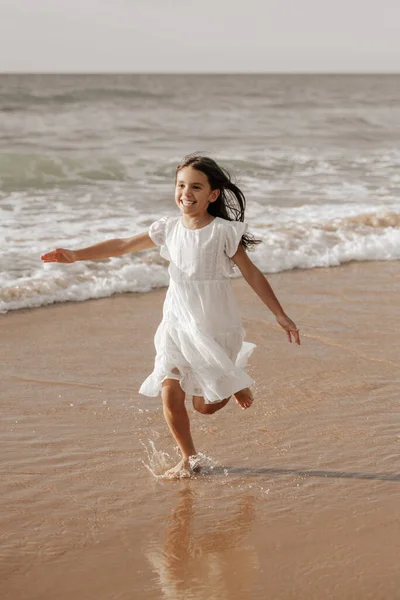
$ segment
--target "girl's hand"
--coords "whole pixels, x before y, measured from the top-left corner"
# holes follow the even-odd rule
[[[292,343],[292,336],[296,343],[300,346],[300,340],[299,331],[294,323],[287,315],[283,314],[276,317],[277,321],[282,328],[287,332],[289,342]]]
[[[75,262],[75,255],[73,251],[66,249],[61,248],[57,248],[51,252],[41,255],[41,260],[45,262],[71,263]]]

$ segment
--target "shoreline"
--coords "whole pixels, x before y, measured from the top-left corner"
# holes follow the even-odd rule
[[[81,304],[94,301],[103,301],[108,299],[112,299],[116,297],[127,297],[131,296],[136,297],[147,296],[148,294],[161,293],[168,288],[168,284],[164,286],[157,287],[145,292],[115,292],[111,295],[97,298],[89,298],[81,300],[55,301],[51,303],[43,305],[9,310],[5,313],[0,313],[0,319],[9,315],[17,313],[20,314],[26,311],[30,311],[47,308],[57,305],[66,305]],[[361,261],[351,260],[342,264],[325,267],[297,268],[270,273],[263,273],[268,280],[279,277],[281,275],[287,276],[292,273],[299,273],[333,271],[339,269],[346,269],[356,265],[362,265],[377,264],[382,265],[394,263],[400,263],[399,259],[389,259],[387,260],[369,260]],[[236,278],[232,278],[232,282],[243,280],[242,276]]]

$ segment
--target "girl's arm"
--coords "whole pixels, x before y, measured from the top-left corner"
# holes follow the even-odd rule
[[[82,249],[74,250],[70,250],[61,248],[57,248],[51,252],[42,255],[41,258],[43,262],[49,262],[72,263],[81,260],[92,260],[119,256],[128,253],[152,248],[157,245],[151,239],[148,233],[145,232],[132,237],[108,240]]]
[[[266,278],[263,274],[250,259],[240,243],[238,249],[232,258],[240,270],[244,278],[253,289],[263,302],[275,316],[278,322],[287,333],[289,342],[292,342],[292,336],[297,344],[300,344],[299,331],[294,323],[285,313]]]

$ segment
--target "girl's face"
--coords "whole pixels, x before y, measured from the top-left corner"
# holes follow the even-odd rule
[[[186,166],[179,170],[176,177],[175,196],[175,201],[183,215],[197,217],[201,217],[205,215],[207,211],[209,203],[215,201],[220,193],[220,189],[212,190],[209,183],[208,178],[204,173],[190,166]]]

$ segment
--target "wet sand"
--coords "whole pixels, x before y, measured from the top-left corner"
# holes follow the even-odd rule
[[[218,414],[204,417],[190,409],[195,446],[204,454],[202,472],[192,480],[166,481],[153,476],[177,461],[176,451],[163,419],[159,400],[142,397],[136,392],[154,364],[153,336],[161,315],[165,289],[146,294],[124,294],[110,298],[19,311],[0,316],[1,344],[1,537],[0,594],[3,600],[47,600],[204,599],[381,599],[390,600],[400,597],[400,526],[399,407],[400,361],[398,336],[400,319],[399,262],[353,263],[343,267],[282,273],[268,277],[286,310],[301,329],[302,346],[289,345],[266,308],[243,280],[234,280],[248,340],[258,344],[249,364],[257,402],[246,412],[232,402]]]

